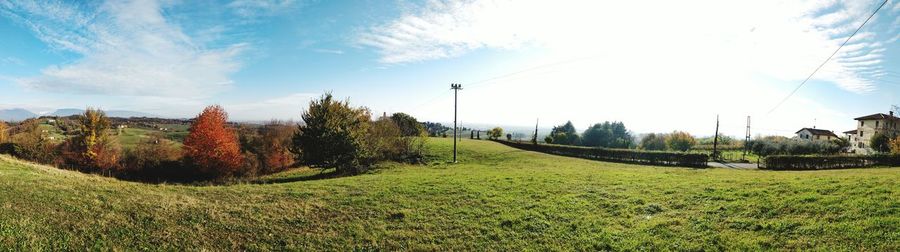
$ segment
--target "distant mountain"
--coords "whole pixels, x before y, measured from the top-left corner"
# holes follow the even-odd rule
[[[122,110],[106,110],[106,115],[110,117],[130,118],[131,117],[160,117],[160,116],[147,113],[141,112]],[[68,116],[81,114],[85,113],[83,109],[73,109],[70,108],[66,109],[59,109],[46,115],[50,116]]]
[[[0,120],[5,121],[20,121],[31,118],[37,117],[38,115],[30,111],[24,109],[18,108],[11,109],[4,109],[0,110]]]

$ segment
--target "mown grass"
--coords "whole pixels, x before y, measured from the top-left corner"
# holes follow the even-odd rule
[[[23,163],[2,155],[0,163],[0,247],[12,250],[80,250],[87,248],[170,250],[343,250],[356,249],[415,250],[747,250],[789,249],[897,251],[900,247],[900,197],[900,169],[892,168],[794,172],[785,172],[655,167],[597,162],[522,151],[486,141],[465,140],[460,143],[460,164],[446,164],[452,143],[445,139],[430,139],[430,165],[383,164],[371,173],[350,177],[331,177],[306,167],[258,179],[252,183],[223,186],[146,185]]]

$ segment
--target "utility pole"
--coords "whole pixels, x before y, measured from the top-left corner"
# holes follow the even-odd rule
[[[750,139],[751,135],[750,130],[750,126],[751,120],[750,116],[747,116],[747,124],[745,138],[745,145],[744,152],[741,159],[746,160],[746,155],[749,151],[750,143]]]
[[[714,159],[718,159],[718,154],[717,147],[718,139],[719,121],[719,115],[717,115],[716,130],[715,129],[714,142],[714,146],[713,155]]]
[[[450,88],[454,90],[454,125],[453,154],[453,163],[457,163],[457,102],[458,104],[457,95],[458,91],[462,89],[461,84],[456,83],[452,83]]]
[[[538,143],[538,131],[539,117],[536,121],[536,123],[534,135],[533,140],[533,144],[537,145]]]

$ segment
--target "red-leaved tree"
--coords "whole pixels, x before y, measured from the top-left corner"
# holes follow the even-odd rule
[[[188,162],[196,166],[199,171],[206,175],[217,177],[222,177],[234,175],[240,171],[243,160],[238,142],[233,130],[227,124],[227,114],[221,106],[217,105],[206,107],[203,112],[196,117],[189,130],[190,131],[184,142],[184,155]]]

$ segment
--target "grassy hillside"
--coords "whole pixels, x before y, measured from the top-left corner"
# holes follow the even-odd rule
[[[311,169],[301,168],[258,180],[266,183],[200,187],[171,185],[149,185],[121,181],[24,163],[0,155],[0,247],[15,249],[147,248],[165,250],[180,249],[364,249],[369,248],[396,249],[511,250],[522,247],[556,250],[638,249],[645,248],[688,250],[753,249],[797,249],[897,251],[900,247],[900,168],[798,172],[782,172],[650,167],[598,162],[520,151],[491,142],[466,140],[461,143],[461,164],[434,162],[426,166],[386,164],[371,173],[354,177],[328,178]],[[430,139],[433,160],[445,159],[453,143],[444,139]]]

